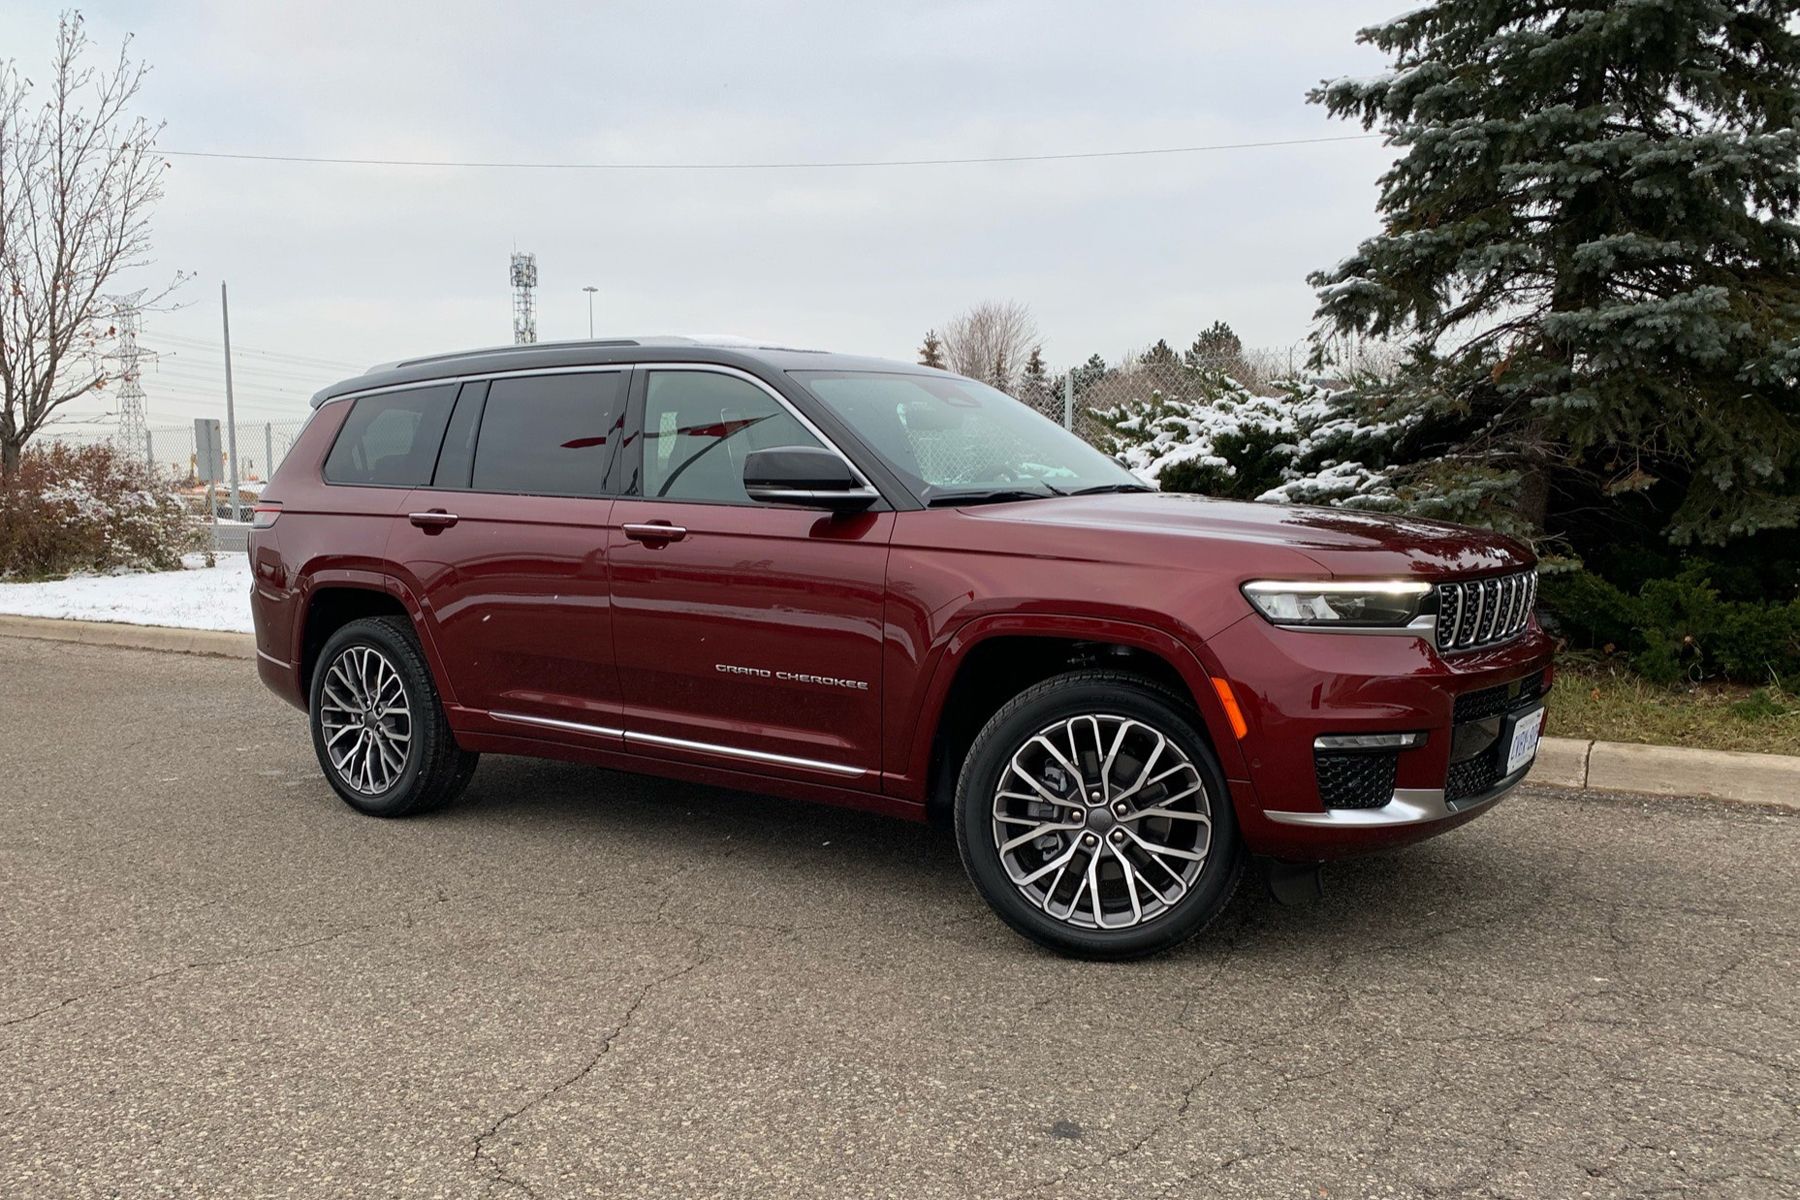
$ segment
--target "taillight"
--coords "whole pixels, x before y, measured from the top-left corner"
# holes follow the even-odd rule
[[[281,512],[280,504],[275,502],[256,504],[252,510],[252,529],[265,529],[271,527],[277,520]]]

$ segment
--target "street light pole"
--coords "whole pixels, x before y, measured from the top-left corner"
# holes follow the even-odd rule
[[[593,302],[594,294],[597,290],[596,286],[589,285],[581,289],[588,294],[589,339],[594,340],[594,319]]]

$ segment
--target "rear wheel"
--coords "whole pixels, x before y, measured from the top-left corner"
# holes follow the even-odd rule
[[[962,767],[955,806],[957,840],[965,866],[980,893],[1011,927],[1042,945],[1074,956],[1109,959],[1135,958],[1172,947],[1204,929],[1229,900],[1243,871],[1244,853],[1221,770],[1195,719],[1178,697],[1133,675],[1081,670],[1029,688],[1000,709],[979,734]]]
[[[397,616],[353,620],[333,634],[322,650],[311,683],[309,709],[315,752],[328,781],[341,798],[358,810],[375,816],[396,817],[427,811],[451,802],[466,786],[480,757],[457,746],[442,709],[437,691],[410,624]]]

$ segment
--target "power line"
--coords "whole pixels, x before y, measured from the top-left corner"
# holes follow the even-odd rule
[[[1383,137],[1379,132],[1294,139],[1153,148],[1041,154],[901,159],[734,162],[566,162],[392,159],[205,151],[158,150],[166,157],[323,165],[429,168],[614,171],[720,171],[922,167],[1064,161],[1163,156],[1360,141]]]
[[[324,366],[357,370],[364,370],[367,364],[360,364],[321,357],[274,351],[242,346],[233,346],[234,354],[247,353],[304,366]],[[202,348],[223,353],[223,347],[220,342],[165,333],[160,340],[184,346]]]

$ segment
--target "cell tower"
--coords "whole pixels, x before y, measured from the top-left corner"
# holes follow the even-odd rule
[[[535,254],[515,252],[511,256],[511,283],[513,290],[513,331],[515,344],[537,343],[534,292],[538,279]]]
[[[146,444],[146,399],[141,384],[140,348],[138,342],[140,315],[139,301],[144,293],[140,290],[127,296],[111,297],[115,305],[114,320],[116,346],[112,356],[118,362],[118,445],[129,454],[144,453]]]

